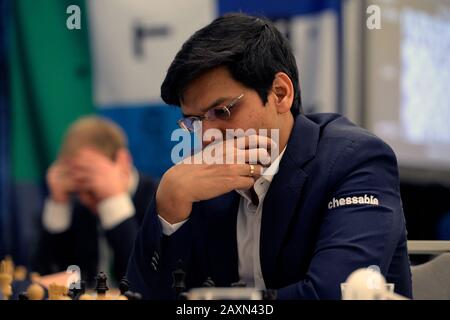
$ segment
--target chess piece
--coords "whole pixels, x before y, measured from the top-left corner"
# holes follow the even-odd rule
[[[127,278],[125,277],[123,277],[121,281],[119,283],[119,288],[121,295],[124,295],[128,290],[129,292],[129,282]]]
[[[182,260],[180,260],[179,259],[177,268],[173,273],[173,277],[174,281],[172,286],[175,290],[176,295],[176,299],[179,299],[180,295],[184,291],[186,287],[185,282],[186,273],[185,272],[182,268]]]
[[[39,284],[35,283],[32,283],[28,288],[26,294],[27,299],[30,300],[43,300],[45,295],[45,290]]]
[[[86,285],[85,281],[81,280],[80,282],[80,286],[78,289],[75,282],[71,284],[71,286],[69,290],[68,295],[72,300],[78,300],[82,294],[83,295],[85,292]]]
[[[103,272],[99,272],[99,273],[95,278],[97,282],[96,286],[97,296],[97,300],[107,300],[108,298],[106,295],[106,293],[109,289],[107,285],[107,277],[105,273]]]
[[[8,300],[12,294],[12,289],[11,284],[13,279],[12,272],[9,268],[10,268],[10,266],[6,260],[0,262],[0,290],[2,294],[4,300]]]
[[[139,293],[135,292],[134,295],[134,300],[142,300],[142,295]]]
[[[5,265],[5,269],[4,269],[6,273],[10,274],[12,277],[14,274],[15,266],[13,261],[11,257],[12,256],[7,255],[4,259]]]
[[[141,294],[130,291],[128,291],[124,293],[124,296],[129,300],[142,300],[142,298]]]
[[[215,283],[214,282],[211,278],[212,277],[208,277],[203,283],[203,287],[215,287]]]
[[[130,288],[130,284],[127,278],[123,277],[121,281],[119,283],[120,297],[116,300],[141,300],[142,298],[141,294],[139,293],[133,292],[129,290]]]
[[[17,281],[24,281],[26,278],[27,273],[27,269],[23,266],[17,266],[14,271],[14,280]]]

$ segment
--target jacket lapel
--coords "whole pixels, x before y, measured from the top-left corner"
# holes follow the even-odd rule
[[[276,274],[278,257],[283,241],[289,230],[289,226],[292,219],[299,200],[302,188],[308,177],[302,168],[308,161],[314,157],[319,139],[319,126],[302,115],[299,115],[296,119],[292,132],[287,145],[286,151],[280,163],[279,171],[274,177],[264,201],[261,227],[260,246],[260,254],[261,266],[265,283],[268,288],[272,287],[276,285]]]

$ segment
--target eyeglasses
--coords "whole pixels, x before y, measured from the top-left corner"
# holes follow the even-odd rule
[[[216,120],[214,119],[226,120],[230,118],[231,114],[231,109],[236,106],[237,103],[241,100],[245,93],[243,93],[236,98],[235,98],[228,104],[224,106],[219,106],[212,108],[206,112],[204,116],[191,116],[183,118],[177,121],[178,125],[183,129],[189,132],[195,132],[199,126],[197,124],[202,121],[206,119],[207,120]]]

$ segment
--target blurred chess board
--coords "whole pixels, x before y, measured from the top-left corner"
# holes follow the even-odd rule
[[[74,283],[73,273],[63,272],[42,276],[34,272],[29,272],[24,266],[16,266],[11,258],[7,256],[5,259],[0,262],[0,300],[141,300],[141,294],[129,291],[129,283],[125,278],[120,281],[119,288],[109,288],[106,275],[100,271],[96,278],[96,287],[91,289],[86,288],[83,279],[75,279]]]

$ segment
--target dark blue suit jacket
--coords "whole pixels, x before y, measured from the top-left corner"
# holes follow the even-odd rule
[[[412,295],[405,223],[399,189],[398,169],[395,155],[389,146],[372,134],[356,126],[343,117],[335,114],[298,115],[277,175],[272,181],[263,205],[260,245],[261,268],[267,289],[277,289],[278,299],[340,299],[340,283],[344,282],[352,271],[372,265],[378,266],[388,282],[394,283],[396,292],[408,297]],[[172,272],[176,269],[178,260],[182,260],[186,276],[187,289],[200,286],[210,276],[217,286],[227,286],[239,280],[236,232],[236,220],[240,196],[235,191],[214,199],[195,203],[189,220],[171,236],[163,235],[153,200],[138,234],[128,267],[127,275],[133,289],[149,299],[170,299],[175,297]]]

